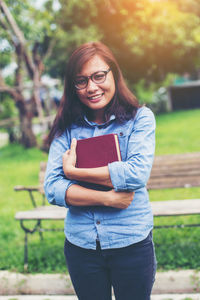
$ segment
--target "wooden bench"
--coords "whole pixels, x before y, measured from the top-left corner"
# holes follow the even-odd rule
[[[155,157],[153,166],[150,178],[148,182],[147,187],[149,190],[154,189],[177,188],[182,187],[186,188],[196,186],[200,186],[200,153],[192,153],[190,154],[167,155]],[[34,208],[27,211],[16,212],[15,219],[20,221],[21,226],[25,233],[24,254],[24,268],[27,269],[28,265],[28,234],[32,234],[38,231],[42,240],[42,232],[51,230],[53,231],[58,230],[62,230],[64,229],[46,229],[42,227],[42,221],[47,220],[63,220],[66,215],[66,208],[59,207],[51,205],[45,205],[45,200],[43,186],[44,176],[47,163],[43,162],[40,165],[40,172],[39,177],[40,183],[39,187],[25,187],[21,186],[15,187],[15,191],[27,191],[29,194]],[[181,200],[159,201],[151,202],[153,213],[155,217],[170,216],[182,216],[187,215],[200,214],[200,199],[191,199],[189,200]],[[200,226],[200,224],[190,224],[172,225],[171,224],[164,226],[155,226],[155,228],[183,227]],[[36,201],[34,198],[34,192],[39,192],[42,197],[42,206],[37,207]],[[35,226],[31,229],[26,226],[29,220],[35,220],[36,222]]]
[[[52,205],[46,204],[47,200],[46,200],[43,187],[46,168],[46,162],[40,162],[39,182],[39,186],[14,186],[14,190],[18,192],[21,191],[27,191],[32,204],[33,208],[27,211],[20,211],[15,214],[15,219],[20,221],[20,225],[23,230],[25,234],[24,241],[24,270],[27,270],[28,266],[28,235],[38,232],[42,241],[43,239],[43,232],[48,231],[63,231],[65,227],[59,228],[44,228],[42,225],[42,221],[49,220],[53,221],[60,220],[64,220],[67,212],[67,209],[64,207],[60,207]],[[41,198],[40,205],[38,205],[38,199],[36,199],[36,194],[39,194]],[[30,227],[28,221],[35,221],[35,224]]]
[[[156,156],[155,158],[150,178],[146,187],[150,190],[157,189],[178,188],[200,187],[200,152],[196,153],[192,153],[171,155]],[[151,202],[154,217],[172,216],[178,216],[195,215],[200,214],[200,199],[189,199],[185,200],[156,201]],[[158,226],[154,226],[154,228],[166,228],[191,227],[200,226],[200,224],[187,224],[173,225],[169,224],[169,225]]]

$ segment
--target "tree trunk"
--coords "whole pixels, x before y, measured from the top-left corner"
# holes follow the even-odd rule
[[[21,102],[19,102],[18,101],[17,106],[19,110],[20,122],[21,141],[21,143],[27,148],[29,148],[37,146],[37,141],[32,129],[32,113],[30,113],[28,109],[25,107],[25,103]]]
[[[24,116],[19,120],[21,121],[20,125],[21,129],[21,135],[22,133],[21,139],[21,143],[27,148],[29,148],[37,146],[36,138],[33,132],[32,127],[32,123],[31,119],[26,116]]]

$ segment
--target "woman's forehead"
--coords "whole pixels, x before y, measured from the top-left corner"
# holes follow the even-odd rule
[[[89,76],[90,75],[95,72],[100,71],[108,70],[109,66],[101,56],[97,55],[95,55],[82,65],[82,66],[79,70],[77,75]]]

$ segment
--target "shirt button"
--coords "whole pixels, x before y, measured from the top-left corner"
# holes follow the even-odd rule
[[[97,219],[96,224],[99,225],[100,223],[99,219],[98,221]]]

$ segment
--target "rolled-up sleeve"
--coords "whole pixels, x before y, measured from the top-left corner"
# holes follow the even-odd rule
[[[54,139],[50,147],[47,166],[44,185],[45,194],[49,203],[54,205],[63,206],[68,208],[68,206],[65,200],[65,198],[66,190],[73,184],[77,182],[67,179],[63,171],[62,162],[62,157],[65,151],[69,149],[70,145],[69,137],[68,136],[67,132],[65,132],[59,137]]]
[[[111,181],[116,192],[117,191],[125,191],[123,190],[132,191],[141,188],[145,186],[149,178],[153,162],[155,149],[155,127],[156,127],[154,115],[150,109],[143,107],[138,112],[133,122],[134,122],[132,132],[130,135],[127,145],[127,161],[113,162],[108,165]]]

